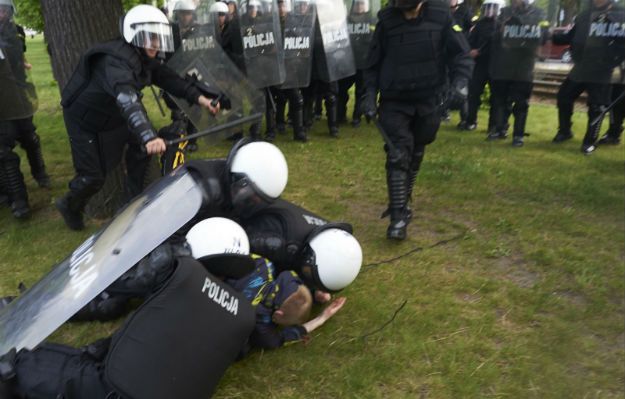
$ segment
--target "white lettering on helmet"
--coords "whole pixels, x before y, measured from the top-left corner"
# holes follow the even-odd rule
[[[265,32],[267,33],[254,34],[248,35],[243,37],[243,43],[245,49],[256,48],[271,45],[275,43],[273,32]]]
[[[69,272],[70,280],[70,286],[74,291],[73,299],[78,299],[84,292],[98,277],[98,273],[96,269],[97,263],[92,263],[94,256],[92,249],[92,246],[95,240],[95,236],[93,236],[88,239],[78,248],[73,252],[70,258]]]
[[[206,293],[209,299],[210,299],[227,311],[233,315],[236,316],[238,312],[238,300],[235,296],[231,296],[230,293],[207,277],[204,282],[201,292]]]

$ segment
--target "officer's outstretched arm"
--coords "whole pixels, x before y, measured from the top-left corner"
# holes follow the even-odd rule
[[[175,97],[186,99],[190,104],[199,104],[198,100],[202,94],[192,81],[181,78],[175,71],[165,65],[161,65],[153,71],[153,83]]]
[[[145,108],[140,100],[138,93],[126,86],[118,93],[116,98],[117,104],[123,116],[127,121],[130,132],[135,135],[146,148],[148,154],[159,154],[165,151],[165,144],[163,140],[158,138],[157,134],[148,118]]]

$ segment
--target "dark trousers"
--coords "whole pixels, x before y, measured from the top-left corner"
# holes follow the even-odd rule
[[[20,200],[27,201],[28,197],[24,181],[24,177],[20,169],[20,157],[14,150],[20,134],[17,121],[0,121],[0,191],[6,194],[9,198],[10,203]]]
[[[566,134],[570,134],[572,124],[571,119],[573,112],[575,100],[585,91],[587,92],[587,101],[589,113],[594,115],[600,107],[610,104],[611,85],[599,83],[581,82],[574,81],[567,77],[561,86],[558,92],[557,99],[559,126],[559,132]]]
[[[504,80],[491,80],[491,105],[494,109],[493,114],[495,117],[495,128],[497,132],[502,132],[506,130],[508,110],[511,110],[514,117],[513,134],[518,137],[522,137],[525,133],[525,128],[529,106],[529,100],[532,92],[533,82]]]
[[[477,124],[477,117],[479,109],[481,105],[481,97],[484,91],[486,85],[490,80],[488,68],[488,63],[480,62],[481,63],[476,63],[471,80],[469,84],[468,103],[468,109],[466,122],[469,124]],[[489,118],[488,125],[489,131],[494,127],[493,108],[492,105],[489,109]]]
[[[38,399],[58,398],[71,399],[115,399],[119,398],[105,381],[104,374],[103,354],[100,360],[84,350],[78,349],[63,345],[44,343],[32,351],[22,350],[17,354],[16,363],[16,376],[14,386],[15,393],[21,398]]]
[[[609,136],[616,138],[620,138],[623,131],[623,123],[625,119],[625,96],[622,96],[619,101],[615,104],[610,112],[610,126],[608,132]],[[625,85],[621,84],[615,84],[612,88],[612,101],[616,101],[619,97],[625,93]]]
[[[357,70],[356,74],[338,81],[338,93],[337,116],[339,122],[347,121],[347,106],[349,99],[349,89],[353,86],[355,86],[355,98],[354,107],[352,115],[352,121],[358,121],[361,119],[360,106],[361,99],[365,92],[363,76],[363,70]]]
[[[286,125],[285,114],[287,101],[289,106],[289,114],[293,123],[293,128],[295,132],[301,131],[303,122],[300,116],[303,111],[304,100],[300,89],[294,88],[290,89],[271,89],[275,93],[276,113],[275,119],[277,126],[283,127]]]
[[[125,157],[127,176],[126,189],[128,200],[142,192],[150,158],[145,152],[144,147],[130,133],[126,125],[106,126],[101,132],[85,127],[71,110],[64,110],[64,118],[70,141],[73,163],[76,174],[69,184],[69,193],[70,205],[74,211],[82,212],[89,199],[99,191],[104,183],[106,177]]]
[[[316,99],[318,94],[322,96],[325,102],[326,114],[328,121],[328,126],[331,130],[337,128],[337,108],[338,82],[326,82],[319,80],[313,80],[309,86],[302,90],[304,101],[304,125],[308,127],[312,126],[313,118],[313,113]]]

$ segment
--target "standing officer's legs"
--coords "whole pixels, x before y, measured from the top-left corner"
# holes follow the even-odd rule
[[[561,86],[558,92],[557,97],[558,114],[559,124],[557,135],[553,139],[554,144],[571,139],[573,136],[571,129],[572,123],[571,119],[573,112],[574,102],[581,94],[585,89],[585,85],[579,82],[576,82],[567,77]]]
[[[40,138],[36,132],[36,128],[33,122],[33,117],[23,119],[16,120],[18,131],[18,135],[17,140],[25,151],[27,156],[33,178],[37,181],[38,185],[43,188],[50,188],[50,179],[47,173],[41,149]]]
[[[18,135],[18,129],[15,121],[0,121],[0,181],[3,186],[3,190],[6,194],[13,214],[16,218],[27,218],[30,214],[30,209],[28,203],[28,197],[23,175],[20,170],[20,158],[13,150],[16,144],[16,139]]]

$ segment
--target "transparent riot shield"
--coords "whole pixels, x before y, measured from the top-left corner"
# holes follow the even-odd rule
[[[0,93],[0,120],[10,120],[27,118],[34,115],[38,107],[38,101],[35,87],[30,78],[30,72],[26,69],[22,42],[17,37],[17,32],[14,24],[10,23],[0,34]]]
[[[602,10],[594,9],[590,4],[576,16],[575,25],[575,31],[572,41],[572,47],[576,49],[576,54],[574,60],[574,66],[569,77],[574,81],[591,83],[608,84],[621,79],[620,65],[625,59],[625,9],[615,4]]]
[[[300,88],[309,86],[312,70],[312,52],[314,44],[314,37],[315,21],[316,17],[315,8],[311,6],[309,0],[285,0],[278,3],[279,15],[283,24],[283,36],[285,59],[286,79],[281,88]]]
[[[349,32],[351,44],[353,50],[355,63],[357,69],[365,69],[366,61],[369,47],[377,21],[377,14],[380,9],[380,0],[346,0],[346,6],[348,11],[347,20],[347,24]]]
[[[533,74],[535,63],[540,47],[545,40],[548,26],[544,22],[545,14],[542,10],[531,5],[524,7],[505,7],[497,21],[497,28],[492,44],[490,65],[491,79],[496,80],[505,80],[531,82],[534,78]]]
[[[258,91],[235,65],[219,44],[216,36],[219,32],[219,28],[215,25],[216,20],[210,11],[211,2],[201,2],[196,11],[198,24],[201,28],[197,29],[183,40],[180,47],[168,62],[168,66],[174,70],[181,76],[193,81],[199,89],[209,96],[220,96],[221,110],[215,117],[207,110],[197,105],[190,104],[184,99],[173,98],[175,102],[186,114],[197,130],[202,131],[227,123],[232,122],[255,115],[261,116],[264,111],[265,102],[263,93]],[[232,133],[229,131],[222,131],[216,134],[205,136],[208,141],[220,139]]]
[[[354,56],[351,45],[347,24],[345,6],[342,0],[316,0],[315,2],[317,13],[318,28],[315,46],[315,54],[318,70],[319,78],[324,81],[329,82],[337,81],[341,79],[355,74],[356,70]]]
[[[151,251],[195,216],[202,203],[203,191],[190,174],[182,168],[179,173],[166,176],[152,185],[141,195],[128,205],[104,228],[89,238],[68,257],[26,292],[0,311],[0,355],[13,348],[32,348],[39,344],[73,315]]]
[[[245,66],[248,78],[256,88],[263,88],[282,84],[285,80],[286,74],[284,60],[284,51],[278,14],[278,8],[275,0],[243,0],[240,5],[239,14],[239,20]]]

